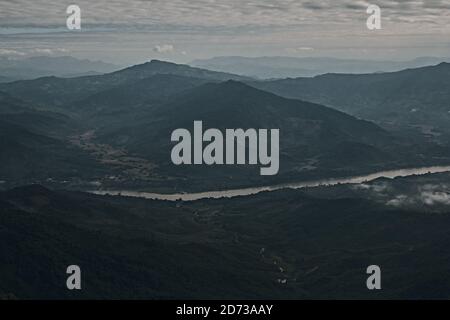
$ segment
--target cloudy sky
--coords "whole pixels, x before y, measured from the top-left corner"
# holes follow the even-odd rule
[[[373,0],[368,1],[352,0],[251,0],[84,0],[0,0],[0,56],[19,57],[34,55],[70,55],[82,58],[100,59],[120,64],[136,63],[155,58],[187,63],[193,59],[229,55],[256,56],[326,56],[383,60],[405,60],[422,56],[448,57],[450,52],[450,0]],[[66,27],[66,10],[69,4],[77,4],[82,9],[82,31],[69,31]],[[369,15],[365,12],[370,3],[380,6],[382,17],[382,29],[369,31],[365,25]]]

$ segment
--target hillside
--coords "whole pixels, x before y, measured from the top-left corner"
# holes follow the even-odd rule
[[[193,67],[155,60],[149,62],[127,68],[109,74],[70,78],[46,77],[33,80],[20,81],[4,84],[0,84],[0,91],[3,91],[15,97],[19,97],[25,101],[33,103],[37,105],[62,109],[67,105],[81,100],[99,92],[112,89],[119,86],[127,84],[130,85],[134,82],[156,75],[173,75],[203,79],[211,81],[223,81],[231,79],[238,80],[251,80],[247,77],[243,77],[231,74],[210,71]]]
[[[235,80],[221,81],[242,77],[158,61],[154,61],[105,75],[66,79],[54,77],[23,81],[0,85],[0,112],[4,113],[3,120],[14,126],[14,130],[10,128],[5,139],[16,139],[14,132],[22,130],[56,140],[63,148],[55,148],[57,156],[39,154],[45,160],[30,177],[42,177],[60,166],[55,164],[70,159],[88,158],[95,162],[85,169],[85,160],[73,172],[85,172],[90,181],[76,179],[74,174],[66,170],[59,174],[64,176],[63,181],[70,181],[71,188],[92,188],[91,181],[97,186],[117,188],[144,188],[175,191],[221,189],[331,177],[339,177],[388,169],[446,163],[450,152],[444,145],[425,143],[421,139],[402,138],[371,123],[321,105],[300,100],[288,99],[250,86]],[[192,130],[194,120],[203,120],[205,128],[234,129],[280,129],[280,170],[277,176],[261,177],[259,173],[260,166],[174,166],[169,158],[174,144],[170,142],[171,133],[177,128]],[[8,180],[13,181],[19,170],[9,170]],[[272,85],[277,82],[258,82],[257,85]],[[33,149],[47,150],[36,143]],[[29,182],[47,183],[40,178]],[[14,161],[10,161],[6,167],[14,166]]]
[[[347,74],[328,74],[311,78],[300,78],[250,83],[254,86],[286,97],[302,99],[326,105],[365,119],[376,121],[386,126],[394,128],[404,126],[417,128],[429,135],[438,135],[448,131],[448,125],[450,118],[450,110],[448,101],[450,100],[450,63],[442,63],[435,66],[412,69],[397,72],[387,73],[355,75]]]
[[[174,144],[169,141],[172,131],[178,128],[185,128],[192,131],[194,120],[202,120],[205,128],[232,129],[241,128],[245,129],[252,128],[280,129],[280,173],[274,177],[264,177],[264,183],[277,182],[328,176],[339,176],[420,162],[422,158],[413,156],[414,147],[395,137],[372,123],[354,118],[341,112],[313,103],[283,98],[270,93],[255,89],[240,82],[230,81],[216,84],[207,84],[184,92],[164,104],[159,106],[146,116],[141,117],[132,123],[106,128],[97,132],[98,140],[118,148],[123,148],[158,165],[157,171],[160,175],[182,177],[179,188],[187,188],[181,181],[188,179],[190,188],[195,188],[197,182],[205,188],[205,182],[200,182],[208,177],[213,188],[223,188],[227,186],[256,185],[263,183],[258,173],[258,166],[174,166],[170,160],[170,153]]]
[[[425,210],[408,211],[393,207],[387,207],[362,198],[325,199],[308,196],[298,191],[280,191],[232,199],[198,201],[191,203],[174,203],[117,197],[104,197],[64,191],[53,191],[37,186],[28,186],[0,193],[0,275],[0,294],[26,299],[80,299],[84,298],[131,299],[177,298],[192,299],[401,299],[448,298],[448,254],[450,218],[448,214],[431,214]],[[366,267],[372,263],[382,267],[382,291],[369,291],[366,287]],[[78,264],[82,271],[82,291],[70,291],[65,288],[67,265]]]

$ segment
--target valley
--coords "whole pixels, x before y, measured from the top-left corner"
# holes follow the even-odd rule
[[[13,315],[23,311],[51,313],[50,305],[77,304],[72,309],[86,316],[97,303],[103,318],[107,308],[118,316],[123,306],[125,318],[142,306],[144,315],[151,318],[240,318],[241,314],[284,319],[303,317],[310,307],[314,315],[327,311],[335,318],[341,307],[345,317],[354,310],[352,300],[363,300],[365,313],[387,315],[378,303],[392,305],[393,300],[409,300],[398,304],[402,311],[415,309],[417,300],[450,300],[450,37],[450,0],[353,0],[263,0],[259,1],[217,0],[120,0],[40,1],[0,0],[0,318],[11,305]],[[56,312],[60,318],[68,311]]]
[[[0,297],[24,299],[328,299],[448,299],[448,256],[450,143],[446,130],[445,99],[449,91],[444,82],[435,81],[428,94],[420,88],[422,79],[446,78],[447,65],[376,75],[326,75],[313,78],[258,81],[247,77],[158,61],[153,61],[110,73],[70,78],[49,77],[0,84],[0,286]],[[171,152],[177,141],[171,141],[171,133],[178,128],[191,128],[194,121],[202,121],[202,126],[225,132],[227,128],[279,128],[279,173],[261,177],[259,166],[244,164],[224,166],[177,166],[171,160]],[[64,286],[66,265],[78,263],[83,269],[83,291],[68,291]],[[367,265],[381,265],[383,272],[383,291],[368,291],[365,285]],[[412,103],[407,97],[421,95]],[[431,110],[426,118],[420,109]],[[242,154],[248,155],[248,144]]]
[[[281,190],[230,199],[206,199],[189,202],[171,202],[112,196],[100,196],[61,190],[52,191],[37,185],[22,187],[0,193],[0,249],[4,254],[0,256],[0,272],[6,276],[0,283],[0,295],[20,298],[63,299],[100,298],[171,299],[175,298],[196,299],[212,298],[217,299],[397,299],[448,298],[448,256],[446,248],[449,244],[448,230],[450,223],[448,212],[448,172],[390,180],[380,179],[360,185],[340,185],[292,190]],[[82,265],[84,291],[67,291],[58,283],[64,283],[66,266],[68,262]],[[365,288],[365,268],[372,264],[381,265],[383,272],[383,290],[374,292]],[[441,196],[443,188],[446,184],[447,199]],[[413,208],[411,200],[417,201]]]
[[[440,166],[438,167],[412,168],[378,172],[363,176],[320,180],[316,181],[308,181],[295,183],[240,189],[216,191],[209,191],[197,193],[161,194],[148,192],[124,190],[106,190],[92,191],[92,193],[100,195],[117,195],[121,196],[142,198],[155,200],[176,201],[194,201],[204,199],[210,199],[231,198],[245,196],[249,196],[264,192],[274,191],[288,189],[302,189],[314,187],[329,187],[339,185],[358,185],[374,181],[380,179],[393,179],[403,177],[429,175],[439,173],[445,173],[450,172],[450,166]]]
[[[119,172],[121,172],[122,176],[112,176],[108,178],[119,182],[125,179],[134,179],[151,180],[152,176],[152,172],[155,167],[155,165],[142,158],[130,156],[124,149],[116,149],[109,145],[96,143],[94,141],[96,132],[91,130],[83,133],[83,134],[70,137],[70,142],[76,146],[94,156],[96,160],[102,164],[104,164],[114,168]]]
[[[19,162],[10,160],[1,179],[8,182],[1,187],[5,188],[31,183],[38,183],[52,187],[76,190],[90,190],[100,181],[103,188],[112,189],[125,187],[130,190],[162,192],[196,192],[268,185],[368,174],[372,172],[412,167],[422,167],[449,164],[450,154],[445,134],[440,134],[424,122],[420,130],[370,122],[318,104],[282,97],[253,87],[260,86],[270,90],[277,82],[249,82],[249,78],[160,61],[152,61],[104,75],[73,78],[61,78],[51,77],[0,84],[0,91],[4,97],[0,109],[3,118],[22,128],[26,122],[26,130],[51,139],[70,151],[57,151],[57,156],[50,157],[34,169],[32,176],[20,172]],[[257,169],[250,165],[215,166],[210,167],[176,166],[169,160],[174,144],[169,140],[173,129],[190,127],[199,118],[205,126],[224,130],[228,128],[280,128],[280,150],[279,171],[277,175],[261,177]],[[45,148],[40,140],[26,147],[34,151]],[[71,167],[66,166],[75,157],[91,163],[88,167],[78,161]],[[4,157],[15,153],[9,143],[4,149]],[[18,146],[27,146],[27,141],[17,140]],[[65,181],[60,186],[54,181]],[[86,137],[86,132],[96,133]],[[37,127],[31,122],[43,124]],[[314,96],[304,96],[313,100]],[[286,85],[284,91],[291,87]]]

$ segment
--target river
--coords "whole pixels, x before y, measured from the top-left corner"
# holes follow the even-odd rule
[[[218,191],[210,191],[194,193],[161,194],[157,193],[133,191],[121,190],[110,190],[92,191],[90,192],[99,195],[118,195],[123,196],[144,198],[149,199],[175,201],[179,200],[188,201],[192,201],[209,198],[230,198],[240,196],[247,196],[256,194],[265,191],[273,191],[283,189],[299,189],[308,187],[327,186],[331,186],[341,184],[359,184],[372,181],[381,178],[388,178],[392,179],[398,177],[404,177],[416,175],[422,175],[436,173],[450,172],[450,166],[435,166],[429,167],[391,170],[387,171],[382,171],[370,174],[345,178],[329,179],[283,184],[268,186],[256,187]]]

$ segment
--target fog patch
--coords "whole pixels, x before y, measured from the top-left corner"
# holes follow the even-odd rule
[[[409,197],[406,195],[398,195],[393,199],[389,200],[386,204],[389,206],[393,206],[398,207],[414,205],[416,202],[414,198]]]
[[[364,190],[372,192],[379,194],[382,194],[390,190],[391,189],[388,183],[380,182],[381,183],[376,183],[370,184],[364,183],[355,185],[352,187],[356,190]]]
[[[418,191],[410,195],[402,194],[398,195],[391,199],[386,202],[387,205],[392,206],[399,207],[422,206],[444,206],[450,205],[450,190],[449,185],[445,184],[438,184],[436,185],[428,184],[423,186],[418,187]]]
[[[449,186],[445,184],[433,185],[427,184],[429,185],[424,185],[421,189],[421,199],[423,203],[430,206],[437,205],[450,205],[450,193]]]

